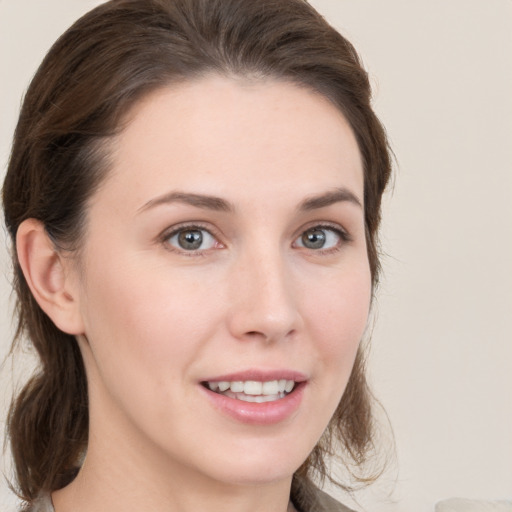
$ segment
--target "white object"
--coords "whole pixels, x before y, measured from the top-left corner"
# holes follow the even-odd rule
[[[453,498],[438,502],[435,507],[435,512],[512,512],[512,501],[496,501],[474,500],[458,498]]]

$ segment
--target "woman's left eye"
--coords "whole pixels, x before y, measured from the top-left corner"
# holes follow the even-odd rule
[[[196,251],[201,251],[215,248],[219,243],[213,235],[208,231],[205,228],[195,227],[187,227],[179,229],[175,231],[166,237],[166,242],[174,248],[180,251],[187,251],[191,252]]]
[[[325,250],[334,249],[339,246],[342,241],[347,239],[345,234],[340,230],[332,227],[320,226],[315,226],[305,231],[295,240],[294,245],[300,247],[312,250]]]

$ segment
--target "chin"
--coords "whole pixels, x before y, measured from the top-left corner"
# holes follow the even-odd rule
[[[256,467],[248,463],[242,466],[237,465],[237,467],[228,469],[217,475],[217,479],[225,483],[240,486],[253,486],[266,485],[281,482],[288,480],[291,482],[294,472],[299,468],[280,464],[275,465],[275,461],[269,460]]]
[[[296,441],[294,436],[289,439],[295,439],[295,443],[269,443],[265,445],[246,447],[235,445],[229,452],[228,457],[215,457],[215,468],[216,478],[220,481],[237,485],[263,485],[292,479],[294,473],[303,463],[310,451],[308,448],[301,450]]]

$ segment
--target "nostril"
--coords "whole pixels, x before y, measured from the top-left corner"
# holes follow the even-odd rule
[[[261,339],[267,342],[283,338],[289,338],[295,334],[295,329],[291,329],[290,331],[283,336],[277,333],[273,334],[271,333],[267,334],[264,332],[255,330],[246,332],[245,335],[246,339]]]
[[[252,331],[247,331],[245,334],[246,337],[255,338],[263,338],[267,339],[269,337],[263,333],[263,332],[258,331],[254,330]]]
[[[246,338],[257,340],[258,339],[264,340],[266,342],[270,341],[273,337],[271,336],[259,331],[248,331],[246,334]]]

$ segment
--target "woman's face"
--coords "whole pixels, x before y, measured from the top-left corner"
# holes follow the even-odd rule
[[[371,279],[365,242],[362,165],[354,135],[340,112],[323,97],[288,83],[244,81],[213,76],[153,93],[134,108],[128,124],[112,145],[110,174],[90,202],[86,238],[77,273],[80,311],[85,331],[80,340],[89,380],[91,419],[90,454],[130,458],[139,468],[151,461],[179,474],[229,483],[261,483],[288,479],[315,446],[343,394],[366,323],[371,295]]]

